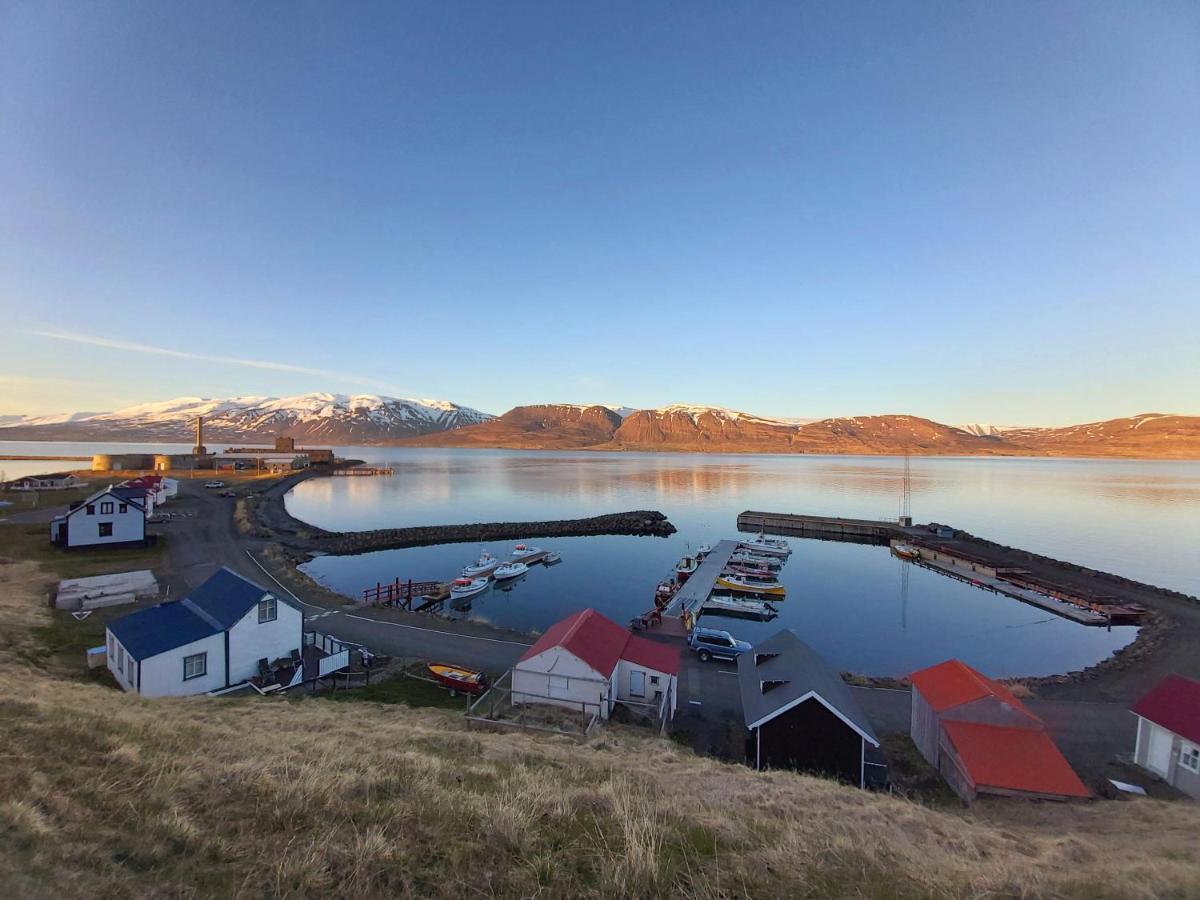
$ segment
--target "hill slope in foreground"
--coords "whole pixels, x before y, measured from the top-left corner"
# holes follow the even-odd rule
[[[217,896],[461,897],[468,896],[908,897],[1025,896],[1138,897],[1195,896],[1200,889],[1196,843],[1200,814],[1195,806],[1147,801],[1077,805],[982,804],[971,811],[941,811],[791,773],[764,774],[698,757],[668,742],[620,727],[605,728],[583,745],[566,738],[467,731],[459,715],[391,706],[286,699],[145,701],[78,680],[36,648],[32,634],[46,624],[45,581],[34,563],[0,563],[0,876],[10,897]]]
[[[407,445],[453,447],[494,447],[520,449],[574,449],[839,454],[1018,455],[1171,458],[1200,458],[1200,417],[1151,414],[1063,428],[1019,428],[998,430],[977,426],[961,428],[910,415],[847,417],[800,422],[766,418],[720,408],[679,406],[634,411],[623,417],[602,406],[541,405],[517,407],[492,420],[396,442]]]

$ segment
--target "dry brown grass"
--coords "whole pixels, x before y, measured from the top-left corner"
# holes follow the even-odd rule
[[[276,896],[419,897],[518,896],[857,897],[1186,897],[1200,893],[1196,837],[1200,824],[1197,807],[1148,801],[1070,806],[984,805],[969,813],[945,812],[784,772],[761,775],[706,759],[633,730],[608,727],[584,744],[552,736],[467,731],[458,715],[432,710],[267,699],[144,701],[102,686],[67,680],[22,662],[15,649],[43,612],[34,564],[0,565],[0,877],[6,896]]]

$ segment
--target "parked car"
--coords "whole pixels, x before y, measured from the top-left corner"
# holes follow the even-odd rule
[[[734,661],[741,654],[752,650],[752,644],[736,639],[728,631],[699,627],[694,627],[689,640],[689,646],[697,652],[698,657],[703,663],[712,658]]]
[[[210,489],[219,489],[225,487],[225,483],[222,481],[210,481],[205,483],[205,488]]]
[[[220,496],[226,498],[236,498],[237,495],[236,492],[230,489],[227,489],[220,492]]]

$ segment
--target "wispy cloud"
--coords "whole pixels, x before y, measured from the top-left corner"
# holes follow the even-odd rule
[[[111,349],[164,356],[174,358],[284,372],[310,375],[337,381],[399,392],[397,388],[373,378],[357,374],[297,365],[289,363],[224,356],[177,350],[136,342],[56,330],[29,330],[30,334],[57,340]]]

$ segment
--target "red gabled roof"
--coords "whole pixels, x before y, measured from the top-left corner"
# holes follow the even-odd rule
[[[1200,743],[1200,683],[1172,673],[1166,677],[1131,708],[1134,713],[1192,742]]]
[[[942,712],[988,696],[993,696],[1038,721],[1038,717],[1030,711],[1003,685],[987,677],[955,658],[911,674],[910,679],[913,685],[936,712]]]
[[[630,636],[629,632],[589,607],[555,623],[519,659],[523,662],[553,647],[561,646],[605,676],[611,675]]]
[[[677,674],[679,662],[679,650],[632,634],[595,610],[588,608],[555,623],[521,656],[519,662],[524,662],[554,647],[562,647],[606,677],[611,676],[620,658],[669,674]]]
[[[942,727],[975,785],[981,788],[987,787],[1066,797],[1086,797],[1090,794],[1052,740],[1043,731],[952,720],[943,720]]]

